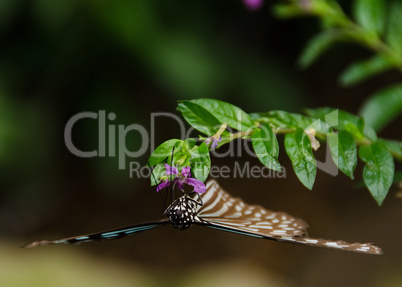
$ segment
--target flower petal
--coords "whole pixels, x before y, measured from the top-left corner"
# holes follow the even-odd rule
[[[191,174],[190,167],[188,166],[184,167],[183,166],[181,173],[185,178],[187,178],[191,177]]]
[[[173,167],[165,163],[165,167],[166,171],[165,175],[178,175],[179,173],[177,168],[173,166]]]
[[[243,0],[243,2],[248,9],[253,11],[257,10],[261,8],[263,4],[263,0]]]
[[[175,184],[176,184],[178,189],[181,190],[185,189],[184,188],[184,183],[186,183],[186,181],[184,180],[179,180],[181,179],[177,180],[176,179]]]
[[[172,183],[168,180],[164,180],[166,181],[162,181],[157,187],[157,192],[158,192],[162,189],[170,185]]]
[[[194,192],[199,193],[204,193],[206,191],[206,187],[205,184],[201,181],[197,179],[193,178],[187,178],[186,183],[194,187]]]
[[[222,141],[222,137],[218,138],[220,139],[215,139],[213,136],[212,139],[211,150],[215,149],[218,145],[218,143]]]

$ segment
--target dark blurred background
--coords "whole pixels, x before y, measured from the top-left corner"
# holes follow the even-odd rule
[[[262,112],[277,109],[300,113],[305,107],[334,106],[356,114],[361,104],[372,92],[400,80],[400,74],[390,72],[353,88],[343,89],[338,85],[337,76],[351,61],[366,57],[370,52],[353,45],[343,45],[329,51],[310,69],[303,71],[296,66],[297,58],[308,39],[320,29],[315,19],[277,20],[270,11],[272,2],[266,3],[260,11],[248,11],[240,0],[227,1],[87,0],[1,0],[0,5],[0,152],[0,286],[328,286],[402,286],[401,214],[397,188],[393,187],[382,207],[378,207],[365,188],[360,185],[362,165],[359,161],[355,182],[341,174],[335,177],[319,170],[313,191],[309,191],[297,180],[283,147],[283,138],[279,137],[281,148],[280,161],[286,168],[286,178],[233,179],[225,178],[218,180],[226,190],[250,203],[257,203],[274,210],[281,210],[306,220],[311,225],[309,236],[360,242],[374,242],[383,248],[384,256],[373,256],[266,241],[195,227],[183,233],[168,226],[122,240],[73,246],[52,246],[34,249],[18,249],[21,244],[38,239],[50,239],[81,234],[158,219],[163,209],[162,200],[146,178],[130,177],[128,169],[119,170],[117,157],[80,158],[69,152],[64,141],[64,127],[72,116],[82,111],[116,113],[116,120],[106,122],[114,126],[138,124],[151,129],[151,112],[176,112],[177,100],[207,97],[228,101],[248,112]],[[72,135],[74,144],[83,150],[98,149],[98,122],[87,118],[75,124]],[[178,125],[172,120],[155,119],[155,144],[180,136]],[[212,158],[212,165],[234,167],[235,163],[258,165],[257,160],[244,153],[242,157]],[[381,132],[382,137],[400,139],[400,118]],[[126,148],[135,152],[141,145],[141,137],[133,131],[127,134]],[[325,145],[317,153],[317,158],[324,159]],[[144,164],[143,157],[128,160]]]

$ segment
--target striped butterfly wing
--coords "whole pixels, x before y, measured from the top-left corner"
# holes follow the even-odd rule
[[[238,198],[234,198],[222,189],[216,181],[212,180],[207,183],[207,191],[200,196],[204,204],[198,208],[196,223],[207,227],[216,229],[254,237],[274,240],[291,243],[323,247],[372,254],[382,254],[381,248],[368,243],[350,243],[343,241],[335,241],[320,239],[315,239],[308,237],[306,229],[308,226],[303,220],[295,218],[283,212],[274,212],[257,205],[248,205]]]
[[[35,241],[22,246],[28,248],[46,245],[51,244],[76,244],[86,242],[97,241],[122,238],[141,232],[156,228],[169,223],[168,219],[154,222],[146,223],[114,229],[101,232],[71,237],[54,240],[49,240]]]

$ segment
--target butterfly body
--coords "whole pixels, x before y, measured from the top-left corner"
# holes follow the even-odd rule
[[[200,195],[191,197],[185,194],[177,199],[165,210],[164,215],[167,217],[158,221],[124,227],[102,232],[49,241],[48,240],[31,242],[23,247],[33,247],[50,244],[57,244],[61,243],[70,244],[93,241],[123,238],[140,232],[152,229],[170,223],[178,230],[186,230],[193,224],[215,229],[263,239],[266,239],[289,243],[329,248],[377,255],[382,254],[382,249],[369,243],[350,243],[340,240],[336,241],[321,239],[310,238],[306,230],[308,226],[303,220],[295,218],[283,212],[274,212],[257,205],[251,205],[247,204],[240,199],[233,197],[220,187],[216,181],[211,180],[206,183],[206,192]]]
[[[196,207],[196,203],[194,203],[193,199],[187,196],[188,195],[183,195],[183,196],[174,201],[166,210],[164,213],[168,218],[170,222],[175,228],[180,230],[184,230],[188,229],[191,225],[197,221],[200,221],[197,215]]]

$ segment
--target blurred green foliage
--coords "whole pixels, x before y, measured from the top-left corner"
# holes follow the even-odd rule
[[[305,1],[289,0],[284,4],[277,4],[274,11],[278,17],[287,18],[299,16],[315,16],[321,21],[322,32],[313,37],[305,48],[300,57],[299,62],[303,68],[310,66],[322,54],[337,44],[348,42],[355,43],[373,51],[374,55],[367,59],[355,61],[340,75],[340,83],[346,87],[356,85],[377,75],[392,69],[402,72],[402,2],[398,1],[378,0],[354,0],[351,15],[347,15],[337,1],[331,0],[311,0]],[[391,88],[381,90],[365,101],[361,114],[372,127],[378,131],[402,113],[402,87],[396,85]],[[382,101],[387,103],[380,103]]]
[[[156,111],[173,111],[176,99],[201,97],[226,98],[245,103],[251,108],[263,106],[279,107],[296,110],[303,101],[303,91],[289,61],[278,60],[277,56],[261,48],[255,49],[259,44],[254,36],[249,41],[231,33],[238,30],[242,37],[257,28],[263,33],[269,29],[262,14],[257,17],[244,11],[241,3],[216,3],[212,1],[189,3],[178,1],[163,2],[151,0],[87,1],[64,0],[58,1],[37,0],[33,1],[15,0],[5,0],[1,2],[0,33],[0,93],[1,101],[0,134],[1,138],[0,161],[4,168],[3,179],[7,182],[11,178],[46,181],[57,173],[56,167],[66,154],[61,135],[65,121],[75,113],[87,110],[105,109],[117,113],[116,124],[130,124],[134,122],[149,126],[149,113]],[[98,180],[111,186],[127,177],[112,168],[118,163],[113,157],[88,161],[99,176]],[[96,137],[85,128],[78,127],[74,138],[83,146],[96,148]],[[131,134],[127,144],[134,150],[140,137]],[[17,174],[11,173],[10,165],[17,169]],[[232,23],[237,16],[240,23]],[[39,172],[48,176],[41,179]]]

